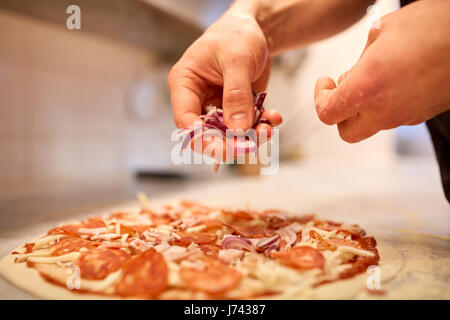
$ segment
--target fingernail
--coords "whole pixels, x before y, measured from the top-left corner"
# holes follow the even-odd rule
[[[238,114],[234,114],[230,117],[234,120],[238,120],[243,118],[247,116],[247,114],[245,113],[236,113]]]

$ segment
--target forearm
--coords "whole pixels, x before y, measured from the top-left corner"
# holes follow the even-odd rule
[[[250,15],[255,18],[266,36],[269,48],[271,54],[274,55],[294,47],[308,44],[331,36],[344,30],[359,20],[365,15],[367,7],[375,2],[375,0],[281,0],[277,1],[269,0],[237,0],[231,7],[227,13],[234,14]]]

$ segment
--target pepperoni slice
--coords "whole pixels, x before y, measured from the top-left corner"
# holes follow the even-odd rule
[[[230,267],[224,265],[219,261],[210,259],[206,265],[205,270],[200,270],[195,268],[182,266],[180,270],[180,276],[187,286],[193,290],[205,292],[211,294],[215,294],[224,293],[236,287],[241,282],[241,274],[236,270]]]
[[[233,220],[237,220],[237,221],[241,220],[250,221],[255,219],[256,217],[257,219],[257,215],[255,212],[240,210],[232,211],[226,210],[222,210],[222,213],[229,218]]]
[[[102,219],[97,217],[93,217],[85,220],[80,223],[82,224],[76,224],[64,225],[61,227],[51,229],[48,233],[48,235],[66,234],[74,237],[78,236],[78,229],[83,228],[98,228],[105,227],[106,225]]]
[[[52,254],[53,256],[57,256],[80,250],[80,249],[84,247],[88,249],[91,249],[96,247],[96,243],[91,241],[79,238],[71,237],[67,238],[64,238],[57,242],[53,245]]]
[[[217,235],[213,233],[199,232],[185,233],[187,232],[178,232],[177,235],[180,239],[176,239],[175,244],[177,245],[184,246],[188,246],[193,242],[199,245],[205,244],[209,244],[214,243],[217,239]]]
[[[322,253],[316,249],[306,246],[301,246],[292,248],[287,251],[283,252],[279,252],[273,251],[271,253],[272,256],[280,259],[295,268],[304,269],[323,268],[325,261],[325,259]]]
[[[135,236],[136,234],[140,234],[149,229],[152,226],[146,225],[135,225],[129,226],[120,224],[120,233],[123,234],[127,233],[132,236]]]
[[[221,247],[215,244],[203,244],[198,246],[200,247],[200,248],[205,255],[212,258],[218,258],[218,254],[221,248]]]
[[[260,238],[270,236],[274,235],[273,234],[273,230],[269,230],[260,225],[228,225],[234,232],[244,237],[249,238]]]
[[[211,231],[216,231],[222,229],[224,225],[220,220],[216,219],[212,219],[210,220],[206,220],[200,223],[201,225],[205,225],[206,227],[206,229],[204,230]]]
[[[150,249],[129,261],[124,267],[124,272],[122,277],[116,286],[116,293],[121,296],[127,296],[147,298],[153,298],[165,290],[168,282],[168,267],[162,255],[153,249]]]
[[[26,243],[24,246],[26,250],[25,252],[27,253],[31,253],[33,250],[33,248],[35,244],[33,243]]]
[[[118,270],[131,256],[127,253],[121,250],[115,249],[103,248],[99,248],[83,252],[79,257],[76,264],[79,266],[80,270],[81,277],[87,279],[94,280],[98,280],[103,279],[109,274],[113,272]]]

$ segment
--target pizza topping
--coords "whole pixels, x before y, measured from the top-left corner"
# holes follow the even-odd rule
[[[121,296],[134,297],[151,298],[155,297],[166,289],[168,282],[168,267],[162,255],[154,250],[148,250],[129,261],[124,267],[122,276],[115,289],[116,293]]]
[[[148,230],[143,232],[143,236],[144,236],[147,242],[155,243],[159,243],[158,244],[165,241],[168,242],[172,240],[172,237],[165,233],[156,231],[150,231]]]
[[[219,260],[227,264],[229,264],[235,261],[240,259],[244,256],[244,252],[243,250],[231,249],[224,249],[226,250],[221,250],[218,252],[218,256]]]
[[[224,265],[219,261],[210,259],[203,270],[199,270],[195,268],[182,266],[180,269],[180,276],[186,285],[193,290],[205,292],[211,294],[218,294],[223,293],[236,287],[241,282],[241,274],[233,268]]]
[[[262,238],[268,236],[272,236],[268,234],[267,235],[268,231],[261,225],[228,225],[234,232],[246,238]]]
[[[124,248],[128,247],[128,244],[120,242],[106,241],[105,241],[97,248]]]
[[[218,255],[220,248],[221,247],[215,244],[201,244],[199,246],[203,253],[208,257],[214,258],[218,258]]]
[[[192,257],[200,255],[203,252],[197,247],[192,247],[188,248],[174,245],[176,246],[171,247],[163,252],[164,257],[169,261],[173,261],[175,262]]]
[[[222,242],[222,247],[225,249],[229,249],[246,250],[251,252],[255,252],[255,248],[250,240],[242,237],[234,236],[228,236],[224,238]]]
[[[103,279],[109,274],[113,272],[118,270],[126,261],[130,259],[130,255],[127,253],[121,250],[106,248],[99,248],[83,252],[76,262],[80,269],[80,273],[81,277],[86,279],[95,280]]]
[[[79,234],[94,235],[103,234],[107,232],[107,229],[104,227],[100,227],[98,228],[78,228],[77,233]]]
[[[106,240],[108,241],[116,239],[121,238],[122,235],[121,234],[111,233],[107,233],[103,234],[95,234],[95,235],[90,237],[91,240]]]
[[[378,264],[379,257],[374,237],[366,237],[364,230],[355,225],[347,225],[330,221],[315,219],[313,215],[298,217],[275,210],[269,210],[262,213],[248,210],[229,210],[213,209],[194,203],[187,203],[176,206],[161,206],[161,210],[147,209],[126,212],[122,211],[104,215],[100,218],[90,218],[79,223],[67,224],[49,231],[47,235],[32,243],[25,244],[14,257],[17,263],[28,261],[30,267],[36,268],[41,264],[54,264],[63,268],[76,262],[80,269],[85,284],[101,284],[97,286],[82,286],[85,291],[111,293],[126,297],[151,298],[165,298],[158,295],[170,286],[169,292],[182,291],[190,297],[234,298],[257,297],[270,291],[277,294],[288,289],[293,292],[341,278],[346,278],[365,271],[368,265]],[[297,283],[302,282],[302,289]]]
[[[187,246],[191,244],[192,242],[200,245],[201,244],[208,244],[213,243],[217,240],[217,236],[218,235],[204,232],[189,233],[181,232],[177,232],[175,239],[176,237],[175,244],[178,245],[183,246]]]
[[[256,245],[258,248],[263,249],[269,248],[278,242],[279,243],[280,236],[279,235],[275,235],[275,236],[268,238],[264,238],[259,241],[258,242]]]
[[[163,242],[155,246],[154,247],[155,250],[161,253],[167,250],[171,247],[169,243],[165,242]]]
[[[54,263],[61,262],[75,261],[80,256],[80,252],[71,252],[69,253],[57,256],[32,256],[27,259],[27,262],[32,263],[43,263],[50,264]]]
[[[272,252],[271,256],[278,258],[283,261],[295,268],[304,269],[323,268],[325,263],[325,259],[322,253],[316,249],[306,246],[301,246],[299,247],[295,247],[283,252]]]
[[[361,247],[360,243],[358,241],[343,239],[329,239],[328,242],[336,246],[348,246],[361,249]]]
[[[57,256],[80,250],[82,248],[86,248],[88,249],[97,247],[95,246],[98,244],[88,240],[78,238],[68,237],[70,238],[65,238],[60,240],[60,241],[55,243],[52,247],[52,254],[53,256]]]
[[[276,233],[280,236],[282,240],[284,240],[288,246],[292,246],[296,243],[297,239],[297,233],[290,227],[284,227],[286,228],[279,229]]]
[[[153,245],[149,243],[138,238],[134,239],[136,240],[131,241],[129,245],[133,248],[139,251],[143,252],[148,250],[152,248],[153,246]]]

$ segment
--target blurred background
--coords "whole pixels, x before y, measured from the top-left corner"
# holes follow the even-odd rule
[[[170,99],[165,80],[171,66],[197,37],[227,9],[231,0],[69,0],[0,0],[0,204],[2,231],[6,233],[22,224],[65,217],[77,211],[131,200],[137,191],[144,190],[152,196],[170,192],[188,190],[197,182],[216,183],[255,172],[244,168],[222,167],[217,175],[210,174],[210,166],[174,166],[170,160],[170,134],[175,128],[172,121]],[[266,106],[279,109],[286,120],[280,129],[281,174],[287,174],[292,167],[303,168],[310,174],[298,175],[298,179],[320,185],[325,175],[330,179],[330,173],[348,170],[359,176],[362,182],[356,186],[351,184],[355,177],[336,177],[344,187],[351,191],[367,186],[373,191],[371,174],[379,177],[381,167],[388,180],[375,183],[377,190],[400,190],[407,185],[444,201],[430,139],[424,125],[405,127],[381,133],[362,143],[350,145],[340,141],[336,128],[323,125],[314,113],[313,90],[316,78],[323,75],[336,77],[353,66],[365,44],[368,30],[375,14],[382,15],[398,9],[398,0],[379,0],[375,11],[346,31],[332,38],[278,57],[274,61]],[[81,9],[81,30],[66,29],[66,7],[76,3]],[[417,179],[392,184],[389,179],[400,179],[404,176]]]

